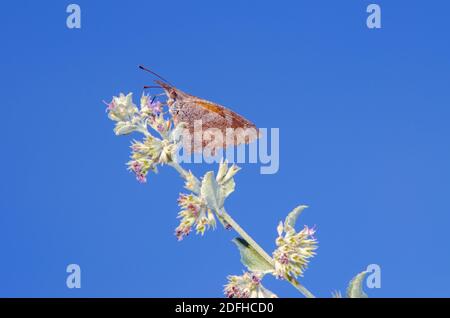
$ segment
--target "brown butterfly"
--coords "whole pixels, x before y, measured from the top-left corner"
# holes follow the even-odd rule
[[[206,146],[213,148],[225,148],[229,146],[234,146],[245,143],[249,143],[260,137],[260,133],[254,124],[240,115],[223,106],[189,94],[178,89],[154,72],[142,66],[138,67],[157,76],[160,80],[155,80],[159,87],[163,89],[167,98],[167,103],[169,110],[173,117],[174,124],[184,123],[190,134],[190,138],[183,140],[183,147],[188,152],[200,152]],[[201,128],[202,138],[196,138],[194,134],[198,134],[198,124],[201,123]],[[150,88],[154,86],[145,86],[145,88]],[[213,139],[210,135],[214,135]]]

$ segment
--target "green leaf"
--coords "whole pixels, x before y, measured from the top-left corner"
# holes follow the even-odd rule
[[[218,182],[215,180],[213,171],[208,171],[205,175],[202,180],[200,192],[202,197],[207,203],[208,207],[218,212],[223,208],[224,198]]]
[[[267,261],[258,253],[256,251],[252,246],[250,246],[248,242],[242,238],[238,237],[238,238],[233,239],[233,241],[239,249],[241,257],[241,261],[250,271],[255,272],[267,273],[273,271],[273,266]]]
[[[350,282],[347,289],[347,297],[350,298],[368,298],[367,294],[363,291],[363,284],[365,280],[365,278],[368,272],[367,271],[363,271],[355,276]]]
[[[294,229],[295,228],[295,224],[299,216],[303,211],[304,209],[308,207],[309,206],[304,205],[300,205],[291,211],[286,218],[285,221],[284,225],[285,229],[290,227],[290,228]]]

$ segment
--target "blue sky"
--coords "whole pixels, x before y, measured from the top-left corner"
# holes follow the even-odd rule
[[[243,270],[230,233],[221,229],[178,242],[173,235],[178,209],[176,201],[183,184],[175,171],[165,168],[141,186],[123,165],[128,159],[130,137],[114,137],[112,122],[107,119],[102,102],[121,92],[140,94],[142,85],[151,84],[151,77],[137,69],[138,64],[147,64],[184,90],[231,107],[261,127],[280,127],[280,171],[274,175],[259,175],[259,166],[247,164],[236,177],[237,189],[227,200],[227,210],[266,250],[273,250],[277,224],[296,204],[307,204],[311,207],[301,216],[300,223],[318,226],[319,250],[301,281],[317,296],[328,297],[333,289],[344,290],[352,276],[374,262],[382,267],[382,288],[366,290],[371,297],[442,297],[450,295],[449,213],[450,167],[450,102],[450,50],[448,17],[449,1],[376,1],[382,8],[382,30],[370,30],[365,26],[367,1],[308,1],[114,1],[77,1],[82,10],[82,29],[72,31],[65,26],[67,1],[24,1],[3,3],[0,36],[2,41],[0,80],[2,91],[2,155],[0,159],[0,296],[122,297],[221,297],[227,274],[240,274]],[[82,272],[82,289],[68,289],[65,284],[67,264],[80,264]],[[264,284],[282,297],[298,297],[298,293],[287,283],[270,278]],[[204,165],[189,167],[199,174],[217,167]]]

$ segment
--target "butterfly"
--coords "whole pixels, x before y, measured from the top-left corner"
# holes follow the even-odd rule
[[[155,80],[156,84],[163,89],[167,99],[167,105],[172,116],[175,126],[183,122],[190,135],[188,138],[183,138],[183,146],[186,152],[200,152],[207,146],[214,151],[215,149],[242,144],[247,144],[255,140],[260,137],[260,132],[253,123],[235,112],[221,105],[195,96],[182,91],[172,85],[159,75],[148,69],[142,66],[138,67],[156,76],[161,80]],[[145,88],[151,88],[155,86],[145,86]],[[200,139],[198,136],[199,132],[201,134]]]

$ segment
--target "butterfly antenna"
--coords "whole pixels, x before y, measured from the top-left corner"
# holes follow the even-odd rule
[[[161,76],[147,68],[142,65],[139,65],[139,67],[140,69],[150,73],[157,77],[168,84],[173,86],[172,84]]]
[[[158,88],[160,89],[163,87],[159,86],[144,86],[144,89]]]

